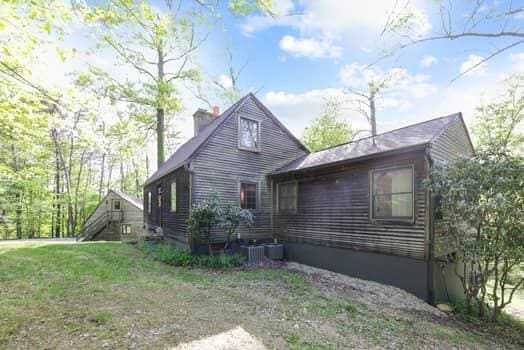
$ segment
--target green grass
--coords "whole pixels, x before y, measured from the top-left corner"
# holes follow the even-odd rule
[[[468,348],[519,347],[519,339],[505,339],[496,335],[504,333],[486,333],[485,327],[467,323],[454,318],[439,318],[403,310],[395,310],[363,300],[363,296],[350,288],[338,288],[316,284],[310,277],[283,269],[212,270],[198,268],[176,267],[162,263],[132,245],[117,243],[85,243],[64,245],[0,246],[0,349],[37,348],[69,349],[74,348],[170,348],[179,343],[203,338],[240,326],[264,343],[270,349],[320,349],[385,347],[390,348]]]

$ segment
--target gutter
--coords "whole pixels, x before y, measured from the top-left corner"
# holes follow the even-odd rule
[[[340,160],[319,165],[297,169],[281,172],[275,172],[267,176],[276,177],[284,175],[307,173],[305,172],[320,170],[344,164],[349,164],[391,155],[398,154],[419,150],[426,149],[431,146],[429,142],[418,144],[402,148],[399,148],[361,156],[359,157]]]

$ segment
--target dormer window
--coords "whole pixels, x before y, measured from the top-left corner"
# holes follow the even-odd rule
[[[242,149],[252,151],[260,151],[260,122],[256,120],[240,117],[239,120],[239,148]]]

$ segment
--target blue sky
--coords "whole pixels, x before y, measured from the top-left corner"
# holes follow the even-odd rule
[[[508,41],[489,41],[485,39],[444,40],[415,45],[401,51],[389,58],[381,60],[375,65],[366,67],[382,56],[382,50],[393,47],[399,40],[398,36],[391,35],[381,36],[380,32],[386,20],[387,12],[394,6],[395,0],[377,0],[368,2],[336,1],[281,0],[276,2],[277,12],[281,15],[275,19],[252,16],[241,19],[226,15],[224,23],[228,33],[215,33],[216,37],[224,36],[228,39],[215,40],[202,56],[203,61],[222,56],[223,42],[228,41],[233,49],[237,64],[250,61],[240,80],[245,90],[261,88],[257,96],[298,136],[310,120],[320,113],[325,96],[337,96],[344,88],[361,86],[365,77],[371,74],[385,74],[394,69],[402,71],[403,79],[397,82],[386,92],[377,115],[379,131],[386,131],[396,127],[442,115],[462,111],[469,124],[474,118],[476,105],[500,94],[503,79],[509,75],[522,70],[524,63],[524,47],[510,50],[472,71],[454,82],[450,82],[465,69],[503,45]],[[425,35],[440,32],[440,19],[433,1],[410,1],[410,7],[421,16],[416,18],[416,30]],[[344,115],[359,128],[365,127],[365,120],[348,109]],[[456,24],[463,23],[467,8],[454,9]],[[487,1],[485,5],[503,7],[510,3]],[[213,74],[219,76],[224,68],[219,65],[212,66]],[[477,30],[488,30],[498,28],[482,23]],[[519,26],[524,19],[516,17],[514,21]],[[295,16],[284,15],[297,12],[302,14]]]
[[[502,92],[502,80],[510,75],[524,70],[524,46],[509,50],[457,80],[451,82],[459,73],[509,41],[489,41],[485,39],[443,40],[414,45],[368,67],[382,55],[382,51],[394,47],[401,38],[395,35],[379,35],[396,0],[349,1],[333,0],[275,0],[276,18],[257,16],[235,17],[222,8],[223,21],[215,25],[210,37],[196,55],[196,60],[211,79],[221,79],[227,84],[225,74],[227,70],[226,48],[233,50],[234,64],[237,69],[247,60],[248,64],[240,77],[240,85],[245,92],[258,90],[257,96],[298,137],[311,119],[320,114],[326,97],[341,97],[344,89],[363,87],[370,76],[386,75],[395,72],[396,79],[378,102],[378,131],[382,132],[416,122],[461,111],[469,125],[474,120],[476,107]],[[441,31],[438,9],[433,1],[411,0],[408,7],[416,14],[410,35],[429,35]],[[185,111],[174,120],[172,127],[181,132],[180,143],[192,136],[191,113],[204,104],[184,92]],[[351,111],[348,103],[343,110],[344,117],[350,120],[357,130],[367,127],[364,118]],[[486,0],[486,8],[479,9],[479,13],[488,13],[490,7],[507,8],[510,2]],[[454,8],[454,25],[462,25],[468,8]],[[72,37],[73,46],[89,47],[89,39],[84,38],[77,32]],[[524,17],[514,16],[509,24],[517,27],[524,24]],[[497,29],[496,25],[481,23],[476,29],[482,31]],[[110,55],[105,53],[100,57],[88,58],[97,61],[111,61]],[[50,68],[50,75],[65,69],[63,65]],[[470,0],[458,3],[471,4]]]

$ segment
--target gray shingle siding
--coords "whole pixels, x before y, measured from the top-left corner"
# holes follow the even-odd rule
[[[256,99],[250,97],[242,105],[215,133],[192,158],[190,168],[193,172],[193,187],[194,203],[211,196],[213,191],[217,191],[221,199],[225,203],[239,204],[239,182],[243,180],[256,182],[258,186],[258,199],[257,208],[254,212],[256,218],[254,226],[250,229],[240,226],[239,231],[243,239],[256,239],[271,238],[271,195],[267,177],[271,172],[297,158],[306,154],[305,149],[262,107]],[[260,153],[238,149],[238,122],[240,116],[260,121]],[[224,236],[220,233],[216,235],[217,241],[222,240]]]

